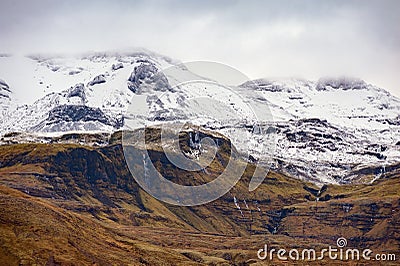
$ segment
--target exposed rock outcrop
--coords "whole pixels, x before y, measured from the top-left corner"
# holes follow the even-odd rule
[[[106,75],[102,74],[100,75],[99,75],[94,78],[93,79],[93,80],[88,83],[88,86],[92,86],[97,84],[101,84],[106,82],[105,76]]]
[[[128,88],[132,91],[136,93],[140,93],[147,90],[163,91],[170,90],[170,86],[166,77],[156,66],[156,65],[148,61],[144,61],[138,66],[136,66],[128,79]]]

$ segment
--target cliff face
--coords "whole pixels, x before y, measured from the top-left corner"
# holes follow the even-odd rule
[[[0,146],[0,188],[1,235],[0,256],[11,263],[17,262],[29,264],[33,262],[42,263],[50,262],[107,264],[111,262],[128,263],[122,257],[127,253],[132,263],[142,264],[215,263],[245,263],[257,258],[255,253],[267,241],[280,246],[293,247],[302,243],[307,247],[311,245],[334,245],[337,238],[346,237],[351,246],[357,248],[368,248],[396,253],[400,248],[400,179],[399,165],[392,165],[386,177],[371,185],[350,185],[342,186],[330,185],[318,188],[308,183],[271,171],[260,187],[251,193],[247,190],[255,166],[249,164],[242,178],[232,190],[216,201],[196,207],[179,207],[166,204],[155,199],[140,188],[127,168],[118,136],[113,135],[109,145],[97,148],[73,144],[17,144]],[[211,181],[223,170],[230,152],[228,139],[203,131],[206,136],[220,139],[219,154],[207,170],[187,173],[171,164],[155,142],[149,147],[152,161],[159,171],[176,183],[194,185]],[[151,261],[150,249],[158,249],[171,254],[158,261]],[[180,136],[182,150],[194,149],[188,132]],[[66,252],[73,255],[67,258],[61,254]],[[237,156],[235,163],[245,163]]]

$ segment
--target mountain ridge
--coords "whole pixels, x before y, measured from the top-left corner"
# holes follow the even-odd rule
[[[13,132],[21,132],[42,134],[46,132],[61,136],[63,132],[113,132],[129,125],[140,127],[147,123],[180,121],[184,123],[189,121],[206,128],[214,129],[237,141],[236,146],[246,154],[250,133],[250,155],[257,160],[264,160],[263,143],[276,141],[273,167],[291,175],[318,183],[343,183],[352,182],[351,173],[367,166],[381,167],[399,160],[400,152],[397,144],[400,133],[400,100],[381,89],[354,78],[322,78],[316,81],[309,81],[302,79],[271,80],[261,79],[246,82],[230,91],[216,85],[189,84],[172,88],[174,81],[160,70],[176,67],[178,75],[195,77],[193,73],[181,66],[179,62],[157,54],[142,52],[125,53],[99,53],[76,57],[32,56],[28,59],[13,63],[13,57],[0,58],[0,77],[6,80],[9,90],[13,91],[13,67],[21,65],[21,70],[28,70],[23,73],[18,84],[26,83],[39,98],[32,104],[19,104],[13,100],[8,100],[2,106],[0,131],[2,135]],[[272,117],[259,120],[266,132],[274,132],[263,136],[255,134],[254,110],[261,110],[269,108]],[[130,114],[129,108],[141,96],[145,96],[149,114]],[[224,120],[219,121],[208,114],[209,109]],[[200,100],[200,96],[211,100]]]

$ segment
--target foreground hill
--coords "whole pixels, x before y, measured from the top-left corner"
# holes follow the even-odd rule
[[[134,265],[197,265],[247,265],[258,262],[256,252],[266,244],[279,247],[323,247],[335,244],[338,237],[347,237],[350,247],[372,249],[376,252],[398,253],[400,249],[400,164],[393,164],[388,167],[384,177],[372,184],[316,186],[272,171],[255,191],[249,193],[248,185],[255,167],[250,163],[241,179],[232,190],[216,201],[195,207],[178,207],[158,201],[141,189],[130,174],[125,162],[119,136],[116,132],[108,141],[107,145],[98,147],[75,144],[13,144],[0,146],[0,231],[0,256],[5,265],[57,264],[70,265],[107,265],[111,264]],[[206,171],[188,172],[178,169],[168,162],[155,140],[148,148],[153,162],[159,171],[176,183],[188,185],[196,185],[213,180],[225,167],[225,158],[229,157],[228,139],[207,131],[200,131],[212,138],[220,137],[221,143],[217,156]],[[189,149],[189,133],[182,133],[180,139],[183,149]],[[375,169],[363,169],[362,176],[373,175]],[[247,163],[237,156],[235,164]],[[150,136],[157,136],[157,129],[152,130]]]

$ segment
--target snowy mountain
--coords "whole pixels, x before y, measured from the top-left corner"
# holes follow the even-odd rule
[[[322,79],[315,81],[293,80],[279,81],[257,80],[241,86],[257,90],[268,100],[279,132],[277,140],[278,150],[277,156],[282,163],[275,166],[280,168],[292,175],[310,178],[316,181],[331,182],[346,183],[358,178],[356,172],[366,166],[374,166],[374,172],[369,173],[376,179],[384,175],[386,165],[399,160],[400,106],[400,100],[384,90],[368,84],[361,80],[346,78]],[[297,167],[291,167],[292,163]]]
[[[210,81],[177,85],[174,77],[163,74],[160,70],[173,67],[176,77],[199,77],[172,59],[146,51],[125,53],[106,53],[64,57],[38,55],[26,57],[8,56],[0,58],[0,94],[1,120],[0,129],[4,143],[8,140],[10,132],[26,132],[39,135],[47,133],[56,134],[73,131],[110,132],[123,128],[139,127],[149,122],[153,123],[177,121],[195,124],[223,133],[232,139],[240,151],[249,152],[252,159],[262,162],[267,150],[273,152],[273,167],[294,176],[320,183],[370,182],[384,175],[386,165],[400,160],[400,147],[398,138],[400,131],[400,100],[383,90],[358,79],[344,78],[322,79],[315,81],[292,79],[278,81],[261,79],[238,84],[233,91]],[[249,105],[256,110],[269,110],[273,118],[262,116],[260,123],[263,130],[254,128],[255,118]],[[358,172],[365,167],[372,167],[371,178],[359,180]],[[144,97],[150,114],[143,113],[136,102]],[[271,141],[277,144],[275,151],[269,150]]]

